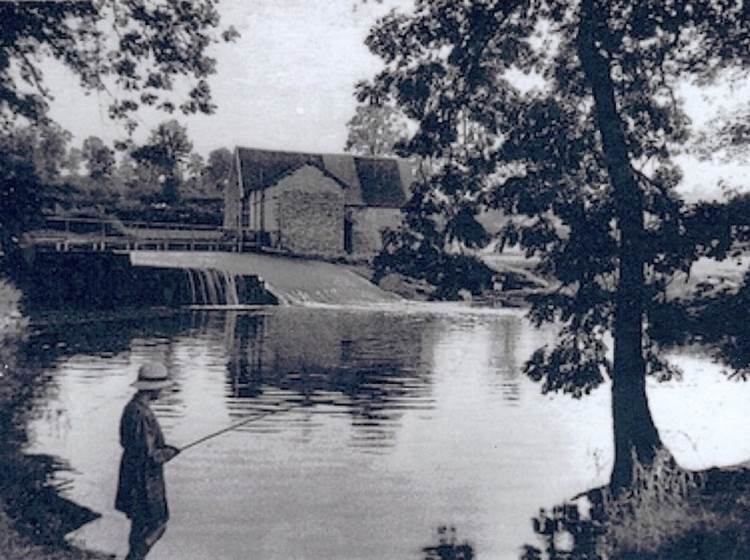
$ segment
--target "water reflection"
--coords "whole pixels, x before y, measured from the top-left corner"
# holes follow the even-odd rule
[[[599,428],[608,413],[607,405],[578,407],[544,398],[519,372],[520,364],[544,337],[513,315],[463,313],[402,313],[382,311],[281,308],[261,312],[193,312],[134,320],[91,322],[41,329],[26,348],[48,381],[35,400],[31,448],[64,457],[72,465],[70,497],[103,513],[103,518],[74,535],[98,549],[123,554],[128,530],[123,518],[113,511],[117,418],[132,391],[129,386],[143,360],[166,362],[178,386],[153,406],[169,440],[182,445],[225,427],[255,411],[300,406],[268,416],[184,452],[167,471],[173,526],[153,551],[154,559],[223,557],[389,559],[439,554],[433,533],[437,520],[465,527],[474,553],[487,558],[514,558],[529,529],[525,521],[540,503],[579,491],[589,477],[574,470],[589,447],[602,445]],[[549,464],[557,464],[561,475],[549,478]],[[66,418],[53,426],[54,411]]]
[[[592,503],[586,515],[582,514],[578,504],[568,503],[553,507],[550,513],[544,509],[540,511],[538,516],[532,519],[532,525],[540,545],[525,544],[520,556],[521,560],[598,560],[602,557],[597,545],[600,538],[606,533],[605,524],[605,515],[601,503]]]
[[[422,550],[425,554],[424,560],[474,560],[474,548],[466,541],[460,542],[457,536],[456,528],[442,526],[438,528],[438,544],[426,547]]]

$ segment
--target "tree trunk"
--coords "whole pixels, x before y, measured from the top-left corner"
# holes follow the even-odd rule
[[[582,0],[580,26],[578,40],[578,53],[585,76],[593,92],[596,124],[600,134],[609,177],[612,185],[619,233],[619,275],[615,302],[612,400],[615,452],[615,461],[609,486],[615,491],[630,485],[632,477],[633,451],[640,461],[650,462],[661,442],[649,410],[645,388],[645,361],[643,355],[643,303],[644,280],[642,249],[644,226],[644,209],[643,194],[631,167],[623,122],[617,108],[609,60],[605,55],[599,38],[606,37],[606,11],[593,0]]]

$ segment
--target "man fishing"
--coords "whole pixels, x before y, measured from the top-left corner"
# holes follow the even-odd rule
[[[157,419],[148,404],[159,398],[161,390],[172,385],[165,367],[158,363],[146,363],[140,367],[137,380],[132,384],[138,391],[124,408],[120,425],[120,443],[123,448],[115,507],[131,520],[131,527],[127,560],[143,560],[152,547],[164,533],[169,515],[163,469],[163,465],[180,453],[179,449],[165,444],[163,435]]]

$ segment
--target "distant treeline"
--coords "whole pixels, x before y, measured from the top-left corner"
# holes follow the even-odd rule
[[[0,178],[2,182],[4,229],[21,229],[44,213],[76,215],[110,216],[130,220],[184,221],[198,223],[221,223],[221,196],[231,167],[232,155],[228,148],[218,148],[209,153],[207,159],[195,152],[185,127],[175,120],[168,120],[155,127],[144,144],[138,145],[131,140],[110,145],[96,135],[85,138],[80,145],[73,145],[71,134],[55,123],[26,126],[7,126],[0,130]]]

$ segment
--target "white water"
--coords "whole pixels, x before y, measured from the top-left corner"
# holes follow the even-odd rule
[[[238,306],[240,302],[237,289],[237,276],[233,273],[228,271],[208,269],[194,269],[190,268],[185,270],[188,280],[192,304],[196,305],[217,306]]]
[[[131,263],[135,266],[188,269],[195,271],[220,271],[225,276],[258,276],[264,283],[266,288],[283,304],[324,304],[351,305],[396,302],[402,300],[398,296],[382,290],[346,266],[319,261],[249,253],[190,252],[164,251],[135,251],[130,253]],[[195,294],[204,302],[212,297],[210,284],[203,287],[196,278],[195,285]],[[219,297],[219,289],[214,277],[214,287]],[[218,285],[225,286],[226,282],[219,279]],[[204,277],[202,281],[212,281]]]

